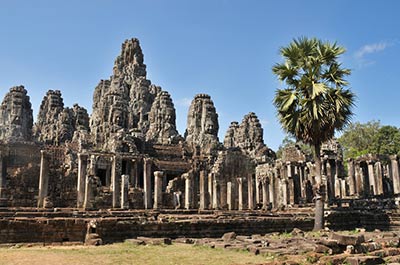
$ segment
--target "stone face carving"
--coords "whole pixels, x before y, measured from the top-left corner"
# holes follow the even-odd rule
[[[17,87],[12,87],[5,97],[1,105],[0,110],[0,140],[7,142],[26,141],[30,141],[32,137],[32,129],[33,121],[32,110],[29,96],[27,96],[27,92],[23,86],[15,86]]]
[[[159,144],[166,144],[177,143],[181,138],[178,133],[176,129],[176,118],[175,109],[171,98],[169,92],[163,91],[158,94],[153,103],[149,115],[149,120],[150,126],[148,132],[147,130],[146,139],[148,141],[152,141]]]
[[[109,150],[114,144],[109,142],[121,136],[121,133],[128,137],[144,138],[150,126],[149,115],[154,99],[161,90],[160,87],[152,85],[150,81],[146,79],[146,66],[144,63],[143,55],[138,39],[131,39],[125,41],[122,45],[122,49],[121,53],[116,59],[114,64],[113,73],[109,80],[102,80],[96,88],[94,93],[93,102],[93,111],[90,123],[91,131],[94,143],[99,149]],[[116,136],[117,132],[120,136]]]
[[[57,131],[57,123],[59,114],[63,111],[64,107],[63,99],[59,90],[49,90],[46,94],[41,103],[39,111],[37,120],[34,127],[34,134],[36,139],[40,142],[50,143],[55,144],[58,138]],[[66,117],[64,113],[64,120]]]
[[[236,122],[232,122],[226,133],[224,141],[224,146],[227,148],[238,147],[245,153],[249,155],[253,158],[256,158],[264,155],[271,156],[273,155],[271,150],[264,144],[263,135],[263,130],[260,122],[258,118],[255,113],[251,112],[245,115],[240,125]]]
[[[208,154],[214,150],[216,150],[219,144],[218,135],[219,126],[218,121],[218,115],[215,108],[210,96],[205,94],[197,94],[191,103],[189,110],[187,121],[187,129],[185,133],[186,141],[190,147],[195,151],[199,147],[202,154]]]
[[[86,109],[76,104],[71,108],[64,108],[63,98],[60,91],[56,90],[49,90],[46,94],[42,101],[39,112],[37,121],[34,128],[35,138],[40,142],[51,144],[60,144],[72,140],[75,131],[88,131],[89,129],[88,122],[89,124],[89,117]]]

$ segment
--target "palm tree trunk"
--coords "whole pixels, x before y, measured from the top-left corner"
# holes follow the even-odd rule
[[[315,151],[315,155],[314,159],[315,161],[316,183],[315,207],[314,227],[313,229],[314,231],[318,231],[324,228],[324,209],[325,197],[324,199],[325,189],[324,185],[322,182],[321,165],[320,148],[320,144],[316,144],[315,146],[314,144]]]

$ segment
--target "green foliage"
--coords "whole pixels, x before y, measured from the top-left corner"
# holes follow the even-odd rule
[[[314,151],[311,147],[310,145],[306,144],[301,141],[296,141],[296,140],[293,136],[287,135],[286,135],[283,140],[276,153],[277,158],[282,158],[283,152],[284,149],[288,147],[297,145],[306,155],[307,156],[312,156],[314,155]]]
[[[315,38],[308,39],[304,37],[295,40],[286,47],[281,47],[280,52],[284,59],[284,63],[276,64],[272,69],[279,79],[281,81],[286,83],[286,88],[277,90],[274,99],[274,104],[277,108],[278,118],[284,130],[298,140],[314,146],[318,145],[332,138],[334,134],[335,130],[341,130],[347,125],[352,114],[351,110],[354,100],[354,94],[348,90],[344,89],[347,84],[345,77],[350,74],[350,70],[342,67],[337,58],[346,51],[335,43],[323,42]]]
[[[372,154],[385,155],[400,154],[400,129],[393,126],[381,126],[380,121],[371,121],[364,124],[357,122],[350,124],[338,140],[344,151],[344,155],[345,159],[350,158],[355,158],[359,156],[371,153]]]

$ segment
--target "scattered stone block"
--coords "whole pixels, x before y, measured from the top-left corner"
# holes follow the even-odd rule
[[[332,255],[333,253],[332,249],[326,246],[318,244],[318,245],[315,246],[314,251],[314,252],[319,253]]]
[[[336,233],[332,232],[330,235],[330,239],[335,240],[336,240],[339,245],[347,246],[348,245],[360,245],[360,244],[365,242],[365,240],[364,235],[360,235],[354,236],[343,235]]]
[[[349,257],[345,259],[345,262],[351,265],[373,265],[384,264],[385,262],[382,258],[375,256],[352,256],[354,257]]]
[[[237,238],[235,237],[237,236],[235,232],[228,232],[230,233],[225,233],[222,237],[223,240],[227,242],[231,241]]]

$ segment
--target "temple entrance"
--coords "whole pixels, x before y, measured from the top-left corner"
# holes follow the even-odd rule
[[[97,176],[100,180],[102,186],[106,186],[107,183],[106,182],[107,170],[105,169],[97,169],[96,176],[97,174]]]

